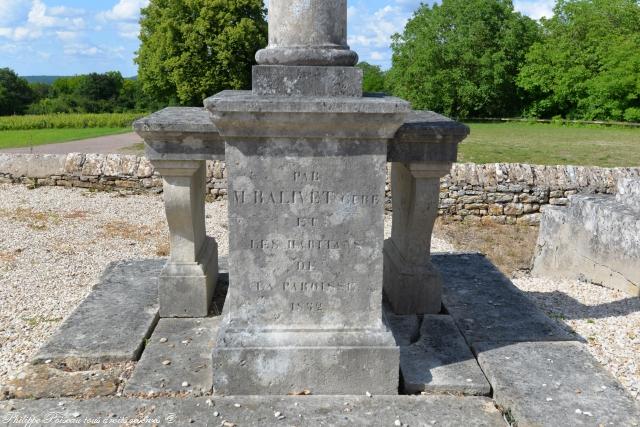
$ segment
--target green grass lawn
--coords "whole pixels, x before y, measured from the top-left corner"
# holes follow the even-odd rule
[[[640,128],[584,126],[564,126],[549,124],[512,123],[470,123],[471,135],[460,145],[459,162],[490,163],[523,163],[549,165],[565,164],[608,167],[625,167],[640,166]]]
[[[131,128],[83,128],[81,129],[48,129],[26,130],[10,130],[0,131],[0,149],[25,147],[65,142],[121,133],[131,132]]]

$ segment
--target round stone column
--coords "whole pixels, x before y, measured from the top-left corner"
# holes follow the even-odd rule
[[[256,59],[259,65],[335,66],[354,66],[358,60],[358,55],[350,49],[347,43],[347,0],[269,0],[269,43],[268,47],[257,52]]]

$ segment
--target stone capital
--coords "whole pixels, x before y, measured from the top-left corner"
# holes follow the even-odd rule
[[[440,178],[447,175],[451,171],[452,163],[448,162],[421,162],[419,163],[406,163],[405,166],[411,173],[412,176],[419,179]]]

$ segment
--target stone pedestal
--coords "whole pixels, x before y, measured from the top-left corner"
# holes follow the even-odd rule
[[[393,311],[397,314],[436,314],[441,311],[442,291],[442,279],[430,261],[430,251],[432,231],[438,213],[440,178],[450,171],[451,163],[441,162],[426,162],[424,163],[393,163],[391,180],[392,186],[393,222],[391,238],[385,241],[384,250],[385,259],[384,278],[384,290]]]
[[[259,97],[247,92],[224,92],[205,101],[226,144],[227,169],[229,174],[229,262],[230,288],[225,306],[224,319],[214,352],[214,387],[217,392],[227,394],[286,394],[309,390],[314,394],[397,394],[399,353],[392,336],[382,323],[382,254],[387,140],[393,137],[409,108],[407,103],[396,98]]]

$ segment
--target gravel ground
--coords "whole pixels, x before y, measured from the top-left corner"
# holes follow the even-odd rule
[[[0,313],[0,383],[30,359],[57,327],[87,295],[109,262],[124,259],[140,259],[166,256],[168,249],[168,236],[161,195],[124,196],[117,193],[92,192],[87,190],[44,187],[32,190],[16,185],[0,185]],[[576,281],[550,281],[521,274],[513,282],[524,291],[549,315],[584,338],[594,356],[611,371],[635,397],[640,399],[640,299],[627,297],[619,292]],[[226,202],[207,203],[207,232],[218,240],[220,255],[228,254],[226,215]],[[453,251],[454,247],[444,240],[434,238],[432,244],[433,252]],[[391,222],[389,216],[385,220],[385,235],[390,235]]]
[[[161,195],[140,195],[123,197],[117,193],[91,192],[87,190],[44,187],[32,190],[16,185],[0,185],[0,384],[6,382],[7,376],[29,360],[60,324],[87,295],[109,262],[125,259],[141,259],[165,256],[168,250],[168,230],[165,222],[163,204]],[[228,243],[226,231],[226,204],[218,202],[206,205],[208,234],[217,239],[221,256],[228,254]]]
[[[520,273],[514,280],[515,285],[526,293],[542,310],[564,327],[573,331],[580,337],[585,340],[590,352],[613,374],[636,399],[640,400],[640,298],[632,297],[620,292],[589,283],[569,280],[556,281],[540,278],[534,278],[527,274]]]

